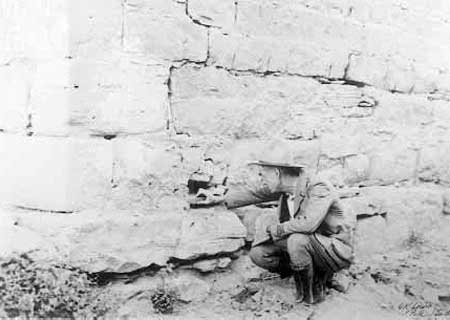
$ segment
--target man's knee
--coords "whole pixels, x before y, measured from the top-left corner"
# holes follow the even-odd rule
[[[291,265],[292,270],[299,270],[303,269],[312,264],[312,258],[310,252],[310,239],[308,235],[296,233],[289,236],[287,240],[287,250],[290,257]]]
[[[253,263],[260,267],[271,271],[275,270],[278,266],[279,262],[278,258],[274,256],[269,254],[262,246],[256,246],[251,249],[249,253],[250,258]]]
[[[257,247],[252,247],[249,253],[249,256],[252,262],[257,265],[260,261],[262,255],[261,250]]]
[[[261,267],[265,264],[265,255],[264,251],[261,247],[257,246],[252,248],[251,249],[249,253],[250,258],[253,263]]]
[[[287,249],[289,253],[292,252],[296,251],[300,249],[304,249],[310,245],[310,239],[308,235],[299,233],[293,233],[288,237],[287,242]]]

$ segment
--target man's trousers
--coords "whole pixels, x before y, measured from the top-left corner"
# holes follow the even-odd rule
[[[290,262],[290,266],[293,271],[305,270],[308,266],[313,265],[315,271],[323,273],[331,274],[349,266],[350,262],[343,259],[336,254],[332,244],[332,240],[328,237],[317,233],[309,235],[298,233],[294,233],[284,239],[279,240],[275,242],[267,242],[254,246],[250,252],[250,257],[253,262],[260,267],[272,272],[277,272],[284,267],[280,264],[285,260],[281,258],[287,252]]]

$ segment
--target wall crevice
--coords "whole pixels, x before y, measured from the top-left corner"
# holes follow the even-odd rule
[[[199,25],[203,27],[210,28],[215,28],[219,29],[219,27],[217,26],[211,25],[203,22],[193,17],[189,10],[189,0],[186,0],[185,3],[185,12],[186,14],[193,23]]]
[[[209,66],[226,71],[234,76],[246,76],[251,75],[259,77],[295,77],[312,79],[322,84],[337,84],[345,86],[351,86],[359,88],[369,87],[395,94],[411,96],[424,96],[431,101],[450,101],[450,94],[442,93],[438,94],[434,91],[429,93],[415,93],[408,91],[394,90],[384,89],[365,82],[346,78],[348,74],[344,74],[342,78],[332,77],[328,77],[321,75],[304,75],[306,74],[288,72],[277,70],[270,70],[262,71],[254,69],[243,69],[231,68],[212,63],[209,54],[209,45],[208,47],[208,53],[205,61],[198,61],[187,59],[174,60],[173,62],[180,63],[180,65],[176,68],[181,68],[194,65],[201,67],[209,67]],[[351,57],[358,54],[352,53],[349,56],[349,65]],[[349,70],[350,66],[345,69]]]
[[[172,99],[173,93],[172,82],[173,72],[176,68],[173,64],[169,69],[169,75],[167,81],[166,81],[168,93],[167,108],[167,115],[166,130],[170,132],[170,131],[174,131],[174,120],[172,104]]]
[[[122,0],[121,3],[122,16],[121,19],[121,30],[120,41],[122,49],[124,48],[125,34],[125,28],[126,10],[126,4],[127,0]]]

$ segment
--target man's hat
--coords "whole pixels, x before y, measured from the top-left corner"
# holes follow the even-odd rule
[[[256,165],[267,166],[276,167],[295,168],[305,168],[308,166],[305,164],[300,164],[284,163],[280,162],[264,161],[260,160],[258,161],[251,161],[247,163],[250,165]]]
[[[307,165],[305,164],[301,164],[285,163],[281,162],[263,161],[259,160],[261,161],[252,161],[248,162],[248,165],[257,165],[271,167],[282,168],[287,169],[287,170],[296,172],[298,174],[300,173],[302,169],[307,167]]]

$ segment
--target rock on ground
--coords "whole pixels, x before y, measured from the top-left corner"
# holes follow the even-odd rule
[[[122,273],[131,272],[153,264],[164,266],[171,260],[196,261],[194,267],[206,271],[211,268],[226,268],[231,259],[224,256],[212,262],[213,266],[208,266],[208,261],[202,262],[195,260],[222,255],[231,255],[243,246],[246,233],[245,228],[235,214],[222,208],[194,210],[177,213],[166,212],[164,216],[151,214],[130,216],[128,212],[120,211],[103,212],[99,211],[86,211],[70,214],[58,214],[49,212],[6,209],[1,209],[3,234],[2,249],[4,255],[34,251],[43,253],[49,251],[46,258],[57,261],[63,260],[69,264],[90,272],[111,272]]]

